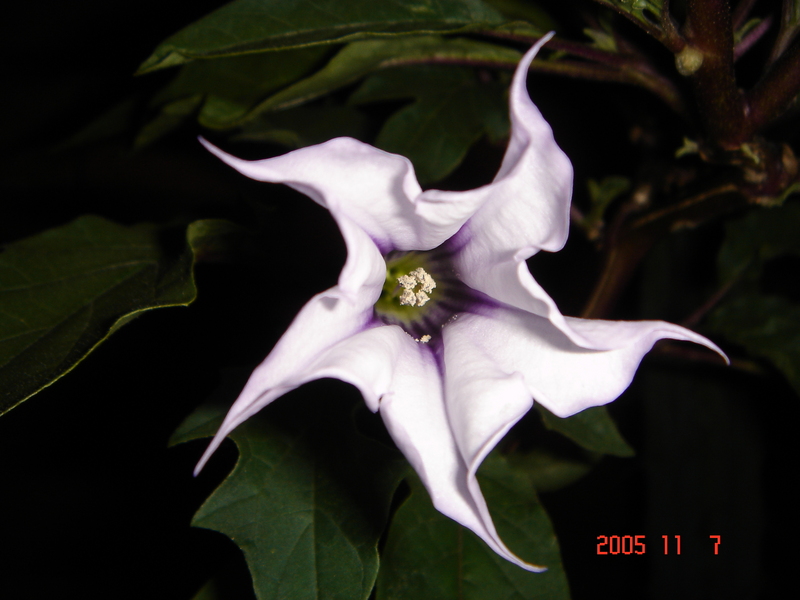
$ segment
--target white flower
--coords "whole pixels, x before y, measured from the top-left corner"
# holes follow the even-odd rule
[[[202,141],[210,151],[249,178],[289,185],[328,209],[338,224],[347,246],[347,259],[336,286],[313,297],[251,377],[198,465],[198,471],[230,431],[283,394],[309,381],[330,376],[356,385],[371,411],[380,413],[391,436],[420,476],[438,510],[476,533],[498,554],[529,571],[543,570],[516,557],[498,537],[475,476],[479,464],[513,425],[532,407],[534,399],[560,418],[612,401],[627,388],[644,354],[661,338],[693,341],[722,353],[712,342],[682,327],[659,321],[615,322],[564,317],[531,275],[524,261],[540,250],[557,251],[566,243],[572,182],[572,164],[555,143],[551,129],[526,94],[527,68],[546,38],[527,52],[516,70],[510,92],[511,139],[499,172],[491,184],[466,192],[421,190],[409,161],[349,138],[340,138],[263,161],[242,161]]]

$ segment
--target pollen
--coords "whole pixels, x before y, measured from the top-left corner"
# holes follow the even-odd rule
[[[423,268],[419,267],[408,274],[398,277],[397,282],[403,289],[399,299],[401,305],[414,306],[424,306],[430,299],[429,295],[436,286],[434,279]]]

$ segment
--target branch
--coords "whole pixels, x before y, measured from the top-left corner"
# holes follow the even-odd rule
[[[799,10],[794,0],[783,0],[781,21],[780,28],[768,61],[768,65],[774,63],[783,53],[795,37],[798,29],[798,24],[795,12]]]
[[[667,0],[664,1],[662,13],[660,17],[660,21],[661,29],[657,26],[649,21],[645,18],[640,19],[630,12],[622,8],[609,0],[594,0],[598,3],[617,12],[625,17],[656,39],[672,52],[676,53],[681,51],[685,45],[685,42],[675,27],[674,23],[669,15],[669,4]]]
[[[735,31],[739,30],[746,23],[754,5],[755,5],[758,0],[739,0],[736,7],[733,12],[732,17],[732,30]]]
[[[555,38],[547,44],[548,48],[561,51],[587,60],[592,62],[584,62],[564,60],[534,60],[531,66],[532,70],[597,81],[623,83],[640,86],[657,96],[675,112],[683,117],[687,117],[687,109],[683,96],[673,81],[657,72],[645,57],[605,51],[586,44]],[[480,31],[484,35],[514,40],[530,44],[537,42],[541,37],[530,37],[492,31]],[[514,64],[502,65],[495,63],[481,65],[476,61],[467,63],[471,66],[486,66],[491,67],[504,66],[515,68]],[[421,59],[417,62],[431,62],[431,59]],[[414,62],[418,59],[411,59],[405,62]],[[459,64],[468,64],[462,60]]]
[[[724,149],[735,150],[744,141],[743,136],[745,116],[744,101],[736,85],[733,63],[733,34],[728,0],[688,0],[685,32],[690,45],[675,57],[679,65],[682,58],[690,59],[682,73],[692,77],[705,129],[713,144]]]
[[[626,223],[613,225],[621,232],[608,248],[601,274],[581,314],[582,318],[606,318],[640,262],[655,242],[663,236],[678,229],[694,227],[702,223],[747,205],[747,198],[739,192],[736,183],[726,183],[686,199],[678,203]],[[632,211],[622,211],[617,219],[625,219]]]
[[[771,123],[782,115],[794,99],[800,92],[800,38],[796,38],[788,49],[775,62],[767,73],[746,96],[746,105],[749,110],[749,129],[751,134],[756,133]]]

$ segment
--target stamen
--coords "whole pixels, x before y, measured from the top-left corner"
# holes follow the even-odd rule
[[[422,306],[427,303],[430,299],[428,295],[436,286],[434,279],[421,266],[408,274],[397,278],[398,283],[404,290],[399,299],[401,305],[416,306]]]

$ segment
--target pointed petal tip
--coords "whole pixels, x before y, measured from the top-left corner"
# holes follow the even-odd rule
[[[239,160],[225,152],[220,149],[201,136],[198,136],[198,141],[210,152],[227,164],[236,168],[234,162],[235,161]]]
[[[198,462],[193,471],[193,476],[196,477],[198,476],[208,461],[213,451],[211,449],[211,444],[205,451]]]
[[[518,64],[514,79],[514,85],[524,85],[526,79],[529,66],[542,47],[555,36],[555,31],[550,31],[539,39],[524,55]]]
[[[216,434],[204,452],[193,471],[193,476],[197,477],[204,467],[212,455],[217,449],[228,432],[223,433],[222,426]]]
[[[721,357],[727,366],[730,366],[731,362],[728,356],[722,349],[709,339],[689,329],[667,323],[667,325],[671,325],[671,327],[678,327],[680,331],[684,335],[665,335],[660,339],[673,339],[681,341],[687,341],[701,345],[713,351]]]
[[[731,362],[729,358],[725,352],[715,344],[707,339],[708,343],[703,345],[717,353],[725,362],[726,366],[730,366]]]

